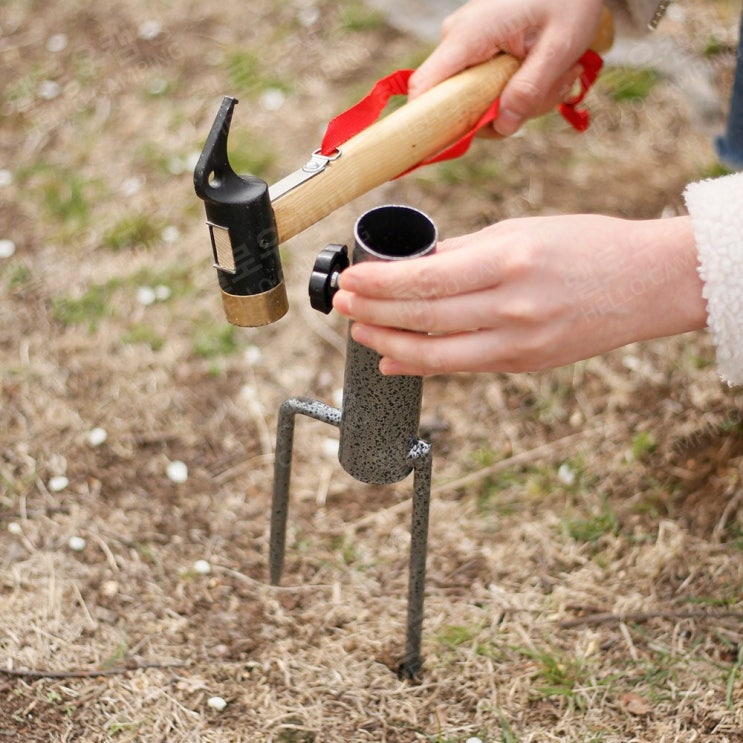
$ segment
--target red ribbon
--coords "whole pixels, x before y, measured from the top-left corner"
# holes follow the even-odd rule
[[[324,135],[320,149],[321,154],[329,156],[339,149],[344,143],[378,119],[391,97],[408,94],[408,82],[414,70],[399,70],[378,81],[366,97],[330,122]],[[580,91],[569,101],[558,106],[559,113],[578,131],[586,131],[591,120],[587,111],[578,107],[597,78],[603,64],[601,57],[595,51],[587,50],[579,61],[582,67],[582,72],[579,79]],[[477,122],[471,131],[445,150],[421,162],[406,172],[428,164],[456,158],[466,153],[477,131],[493,121],[498,115],[499,99],[496,99]]]
[[[577,107],[585,98],[588,91],[595,82],[603,66],[603,61],[599,54],[589,49],[584,53],[578,63],[583,67],[579,78],[580,86],[580,91],[567,102],[561,103],[558,107],[559,112],[577,131],[582,132],[586,130],[590,123],[590,116],[587,110]]]

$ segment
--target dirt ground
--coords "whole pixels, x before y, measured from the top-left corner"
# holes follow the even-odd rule
[[[371,192],[291,240],[281,249],[292,308],[281,322],[254,331],[233,329],[223,318],[201,204],[193,194],[192,169],[223,94],[238,96],[230,148],[236,167],[274,181],[299,166],[318,145],[325,123],[389,71],[417,64],[430,49],[359,4],[304,0],[60,3],[5,0],[0,16],[0,739],[30,741],[272,741],[284,743],[542,741],[743,741],[743,436],[741,391],[720,384],[707,333],[639,344],[563,369],[535,374],[439,376],[425,381],[421,428],[435,449],[423,642],[424,668],[414,683],[395,674],[404,643],[411,481],[377,488],[354,481],[337,464],[335,428],[307,419],[298,420],[285,572],[281,587],[267,585],[267,548],[276,413],[285,398],[301,394],[337,404],[342,385],[345,324],[310,309],[305,291],[313,259],[326,243],[347,241],[357,215],[379,203],[408,203],[430,213],[445,238],[508,217],[578,211],[642,218],[683,213],[683,185],[721,172],[710,139],[724,126],[721,117],[700,117],[694,96],[676,80],[647,70],[607,69],[589,99],[594,125],[581,135],[550,114],[507,142],[477,141],[465,159],[425,169]],[[734,60],[739,3],[680,2],[658,33],[708,71],[724,111]]]

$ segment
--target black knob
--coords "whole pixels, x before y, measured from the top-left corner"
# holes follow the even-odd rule
[[[328,315],[332,309],[332,299],[338,289],[338,279],[342,271],[349,266],[348,251],[346,245],[330,244],[319,253],[315,262],[309,283],[309,292],[311,307]]]

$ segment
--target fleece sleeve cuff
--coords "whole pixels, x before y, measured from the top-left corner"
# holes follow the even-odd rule
[[[718,369],[723,380],[730,384],[743,384],[743,172],[719,178],[701,181],[688,185],[684,194],[688,210],[691,215],[699,262],[698,271],[704,284],[703,296],[707,303],[708,325],[716,348]]]

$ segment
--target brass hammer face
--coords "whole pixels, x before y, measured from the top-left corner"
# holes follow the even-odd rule
[[[214,258],[227,320],[233,324],[248,327],[255,327],[275,322],[289,310],[279,253],[278,237],[267,184],[257,177],[236,175],[230,164],[227,153],[227,140],[236,98],[225,97],[213,124],[194,173],[194,185],[197,194],[204,202]]]

